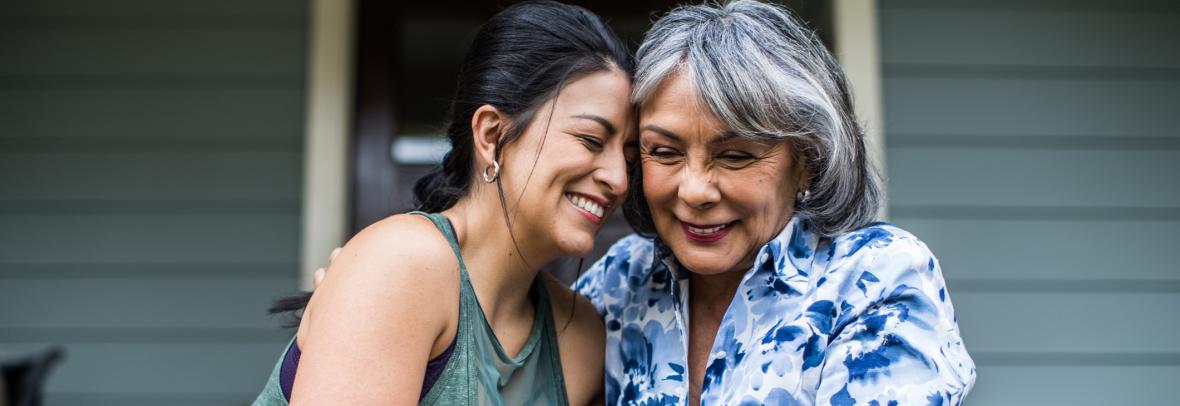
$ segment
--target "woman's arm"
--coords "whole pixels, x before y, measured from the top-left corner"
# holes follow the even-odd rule
[[[449,344],[454,331],[458,312],[458,266],[448,244],[428,220],[407,214],[384,220],[364,230],[349,242],[331,263],[332,277],[321,282],[304,315],[298,338],[302,353],[291,398],[293,405],[340,404],[359,405],[414,404],[418,401],[426,365],[432,354]]]
[[[605,340],[605,332],[602,321],[595,309],[587,299],[576,293],[548,274],[542,274],[548,289],[555,327],[558,337],[558,342],[568,397],[571,405],[602,405],[603,371]]]

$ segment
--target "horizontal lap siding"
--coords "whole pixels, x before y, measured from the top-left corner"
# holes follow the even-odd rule
[[[123,23],[119,20],[89,19],[78,21],[70,19],[38,18],[31,21],[6,18],[24,23],[9,25],[0,39],[0,57],[9,62],[0,66],[0,75],[30,75],[34,81],[47,76],[117,77],[165,75],[172,76],[195,75],[255,76],[260,75],[297,75],[301,67],[286,64],[304,53],[303,23],[301,19],[231,21],[233,25],[220,22],[218,18],[191,20],[177,20],[175,25],[152,21],[141,26],[135,24],[136,19]]]
[[[68,355],[49,380],[48,405],[245,404],[258,392],[289,335],[265,312],[272,300],[297,289],[308,3],[275,0],[198,2],[126,0],[107,1],[49,0],[6,5],[0,16],[0,112],[0,352],[31,350],[54,344],[65,345]]]
[[[201,82],[148,84],[138,88],[133,85],[113,84],[103,87],[66,89],[58,82],[17,87],[0,87],[0,138],[13,147],[20,145],[36,146],[61,139],[77,142],[87,142],[152,139],[156,142],[181,142],[193,137],[202,139],[213,137],[236,139],[256,137],[270,137],[300,141],[302,122],[289,118],[301,116],[303,108],[302,80],[279,83],[206,84]]]
[[[963,206],[1080,207],[1136,208],[1149,207],[1180,207],[1180,188],[1171,174],[1180,174],[1180,150],[1158,149],[1115,150],[1111,149],[1077,150],[1065,148],[994,148],[980,146],[951,148],[890,147],[888,153],[891,171],[891,203],[898,206]]]
[[[1180,138],[1176,131],[1172,107],[1180,104],[1180,84],[1174,78],[1137,80],[1125,78],[1083,79],[1073,78],[965,77],[936,76],[918,77],[916,72],[892,72],[886,64],[884,101],[890,114],[886,129],[900,141],[910,145],[910,138],[923,137],[928,141],[950,143],[955,141],[966,142],[978,137],[1016,137],[1029,144],[1046,139],[1042,137],[1064,136],[1077,145],[1084,145],[1095,137],[1109,137],[1122,142],[1132,142],[1138,137],[1155,137],[1172,140]]]
[[[5,198],[12,200],[41,199],[77,199],[83,201],[95,200],[170,199],[223,200],[227,199],[284,200],[291,201],[299,198],[300,179],[289,174],[298,173],[301,163],[301,152],[282,144],[265,146],[245,146],[233,143],[203,151],[201,147],[220,141],[212,138],[202,146],[201,140],[192,140],[191,145],[160,145],[158,149],[191,148],[195,151],[155,151],[106,153],[77,151],[55,153],[33,152],[6,154],[0,165],[0,182],[5,188]]]
[[[1113,219],[1091,219],[1096,213],[1084,213],[1080,216],[1045,218],[1053,212],[1038,213],[1024,207],[993,212],[976,208],[955,207],[953,212],[938,213],[926,208],[895,214],[894,220],[922,238],[938,256],[945,277],[954,281],[1007,281],[1009,289],[1028,289],[1017,284],[1035,285],[1045,289],[1057,285],[1066,286],[1107,281],[1104,289],[1117,289],[1117,281],[1137,282],[1160,287],[1175,286],[1180,282],[1173,257],[1161,254],[1175,248],[1175,231],[1180,228],[1180,218],[1165,220]],[[1019,214],[1029,214],[1028,218],[1012,218]]]
[[[1153,355],[1173,363],[1180,359],[1180,341],[1171,334],[1148,334],[1152,332],[1179,331],[1180,317],[1163,317],[1170,312],[1164,309],[1180,309],[1180,295],[1175,291],[1151,292],[1125,292],[1113,293],[1096,290],[1039,292],[964,289],[952,293],[957,315],[970,350],[980,355],[979,363],[985,365],[1008,354],[1036,357],[1057,354],[1080,354],[1072,362],[1083,362],[1088,359],[1098,359],[1109,354],[1126,354],[1130,360],[1144,358],[1135,354]]]
[[[1180,224],[1180,188],[1174,178],[1180,171],[1180,134],[1174,109],[1180,102],[1180,53],[1167,41],[1180,36],[1180,1],[881,1],[881,31],[888,168],[892,220],[926,240],[941,262],[953,298],[965,342],[977,361],[979,377],[970,404],[991,405],[1170,403],[1166,385],[1180,379],[1180,347],[1173,338],[1180,333],[1180,319],[1170,316],[1180,310],[1180,273],[1171,257],[1174,231]]]
[[[1180,375],[1180,365],[1101,365],[1093,366],[1068,364],[1047,366],[1027,365],[1011,366],[982,364],[978,370],[980,378],[973,393],[965,404],[972,405],[1047,405],[1102,406],[1125,404],[1151,404],[1162,405],[1175,403],[1175,396],[1170,390]]]
[[[1039,9],[1015,8],[1002,2],[968,1],[959,2],[961,6],[946,1],[941,5],[911,5],[904,1],[893,2],[886,0],[882,5],[883,62],[889,65],[928,65],[932,64],[971,65],[976,67],[999,66],[1040,66],[1070,70],[1120,66],[1131,68],[1180,68],[1180,55],[1163,51],[1168,39],[1180,37],[1180,26],[1175,24],[1175,14],[1151,10],[1136,10],[1134,6],[1151,2],[1142,0],[1106,1],[1111,9],[1071,7],[1075,2],[1062,2]],[[1049,3],[1045,1],[1032,0],[1023,3]]]

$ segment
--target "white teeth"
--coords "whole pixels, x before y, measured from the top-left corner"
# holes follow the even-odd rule
[[[699,228],[691,226],[688,226],[689,230],[697,234],[712,234],[720,231],[726,227],[726,225],[721,225],[708,228]]]
[[[577,195],[570,194],[566,194],[567,199],[579,207],[591,213],[600,218],[603,218],[605,212],[604,208],[595,202]]]

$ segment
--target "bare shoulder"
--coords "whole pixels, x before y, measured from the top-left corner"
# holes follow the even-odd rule
[[[458,280],[458,264],[450,245],[429,219],[415,215],[395,215],[370,225],[348,241],[330,265],[327,275],[316,291],[310,304],[314,306],[324,297],[336,295],[341,290],[347,290],[349,297],[367,293],[382,296],[400,295],[407,290],[414,292],[432,292],[433,288],[443,289]]]
[[[386,218],[367,227],[347,242],[331,265],[321,289],[330,288],[332,283],[347,279],[353,279],[371,282],[414,281],[416,286],[427,288],[434,282],[445,282],[457,267],[457,262],[447,240],[428,219],[415,215],[401,214]]]
[[[550,275],[542,274],[549,294],[555,328],[557,332],[563,371],[571,404],[593,404],[602,393],[603,366],[605,343],[605,331],[602,320],[590,302]]]
[[[360,232],[344,246],[339,258],[349,260],[349,253],[353,257],[358,257],[364,254],[369,260],[396,259],[392,265],[447,266],[457,264],[449,244],[445,238],[429,219],[417,215],[400,214],[386,218],[371,225]]]
[[[458,263],[447,241],[430,220],[417,215],[399,214],[374,223],[349,240],[332,262],[322,283],[317,287],[300,325],[299,338],[301,345],[312,331],[321,330],[314,327],[325,323],[337,325],[350,319],[363,318],[367,322],[379,322],[384,319],[400,320],[396,313],[417,307],[421,302],[448,303],[454,302],[454,306],[426,306],[439,312],[434,314],[428,310],[414,312],[422,316],[417,321],[432,330],[444,325],[449,311],[458,306]],[[454,300],[445,300],[449,296],[454,296]]]
[[[347,399],[349,404],[366,404],[371,401],[399,399],[400,394],[415,393],[414,397],[406,396],[404,400],[413,401],[420,388],[427,360],[448,343],[442,341],[457,319],[458,283],[457,262],[447,241],[428,219],[412,215],[396,215],[371,225],[352,238],[333,261],[323,281],[317,288],[308,306],[298,333],[303,352],[292,399],[309,400]],[[386,361],[373,365],[372,359],[381,359]]]

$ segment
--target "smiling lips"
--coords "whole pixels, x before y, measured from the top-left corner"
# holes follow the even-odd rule
[[[688,223],[681,221],[682,228],[687,238],[695,242],[710,243],[718,241],[725,237],[729,232],[732,225],[737,222],[732,222],[723,224],[709,225],[700,225]]]
[[[565,197],[575,206],[584,217],[596,224],[602,224],[606,209],[610,205],[605,205],[594,199],[583,195],[571,193],[565,193]]]

